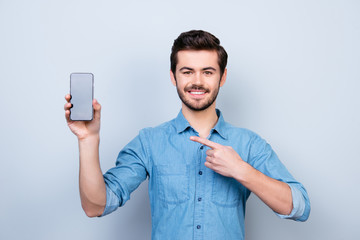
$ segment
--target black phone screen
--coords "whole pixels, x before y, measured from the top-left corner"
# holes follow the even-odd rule
[[[70,120],[77,121],[89,121],[93,119],[93,108],[92,104],[93,98],[93,87],[94,77],[92,73],[72,73],[70,76],[70,91],[72,108],[70,110]]]

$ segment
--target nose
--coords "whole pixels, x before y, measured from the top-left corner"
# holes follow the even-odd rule
[[[198,73],[194,74],[194,84],[198,85],[202,85],[202,77],[201,73],[197,72]]]

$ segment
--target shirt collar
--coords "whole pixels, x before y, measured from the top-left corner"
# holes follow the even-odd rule
[[[220,110],[218,109],[216,109],[216,112],[218,116],[218,120],[216,124],[213,129],[215,131],[219,134],[222,138],[227,139],[226,128],[226,123]]]
[[[174,123],[178,134],[179,133],[180,133],[184,131],[188,128],[191,127],[191,126],[184,116],[182,112],[182,109],[180,109],[180,111],[176,118],[175,119],[175,123]]]
[[[216,113],[218,116],[218,120],[212,131],[216,131],[222,138],[227,139],[226,128],[226,124],[224,120],[223,116],[220,110],[218,109],[216,109]],[[191,127],[191,126],[184,116],[181,109],[175,120],[174,124],[178,134],[179,133],[180,133]]]

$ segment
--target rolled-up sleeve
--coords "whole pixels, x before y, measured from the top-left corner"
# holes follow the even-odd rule
[[[275,212],[280,218],[287,219],[292,219],[298,221],[306,221],[309,215],[310,211],[310,205],[308,199],[304,199],[304,195],[300,189],[292,184],[288,184],[291,189],[292,196],[293,206],[292,212],[288,215],[282,215]]]
[[[251,150],[251,159],[250,163],[253,167],[270,177],[288,184],[291,190],[292,195],[293,207],[292,212],[288,215],[283,215],[276,213],[280,218],[296,220],[297,221],[305,221],[308,219],[310,212],[310,203],[308,195],[306,190],[302,184],[294,179],[294,178],[285,167],[278,158],[276,154],[268,143],[257,135],[252,141]]]
[[[101,217],[105,216],[111,213],[116,210],[119,206],[119,199],[110,188],[106,186],[106,205],[104,211],[100,217]]]
[[[104,175],[104,178],[106,186],[106,204],[104,212],[101,216],[104,216],[114,211],[119,207],[124,205],[126,201],[130,199],[130,195],[148,176],[146,160],[147,162],[147,151],[144,143],[145,137],[140,130],[140,134],[136,137],[121,150],[116,161],[116,166],[107,171]]]

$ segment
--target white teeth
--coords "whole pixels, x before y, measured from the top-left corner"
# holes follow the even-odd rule
[[[204,92],[190,92],[191,94],[198,95],[204,94]]]

